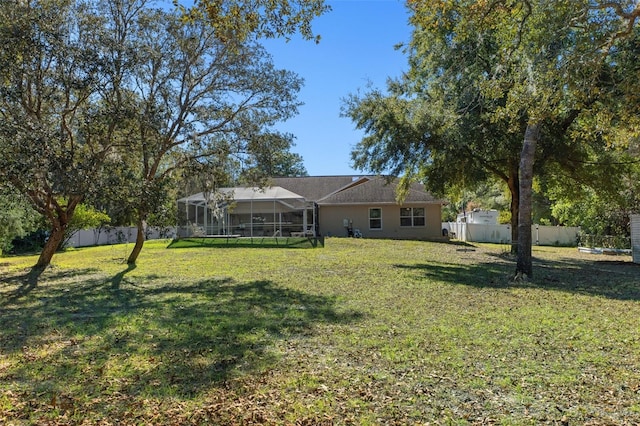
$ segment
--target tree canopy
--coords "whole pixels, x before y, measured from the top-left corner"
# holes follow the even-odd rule
[[[265,50],[255,41],[247,41],[241,45],[230,46],[220,40],[207,22],[196,18],[182,23],[179,14],[156,11],[140,12],[132,31],[135,35],[127,42],[136,47],[128,57],[131,84],[136,90],[130,95],[138,106],[130,123],[134,136],[128,149],[118,153],[128,163],[137,179],[133,193],[134,206],[137,214],[138,238],[128,261],[134,263],[144,241],[144,228],[147,217],[158,208],[168,181],[180,168],[187,168],[206,159],[209,163],[229,167],[225,157],[232,156],[242,162],[274,152],[271,141],[277,138],[270,129],[272,125],[297,113],[298,102],[296,95],[303,81],[294,73],[276,68]]]
[[[271,125],[298,112],[296,95],[303,81],[296,74],[276,68],[256,39],[263,37],[288,36],[299,31],[304,37],[311,37],[310,19],[329,9],[319,0],[310,2],[268,1],[227,2],[211,1],[198,3],[198,9],[175,11],[156,9],[146,0],[30,0],[4,3],[0,13],[0,41],[5,47],[0,54],[0,150],[0,181],[17,189],[50,224],[49,237],[36,266],[47,267],[70,225],[76,208],[85,200],[123,205],[122,218],[134,213],[139,226],[139,241],[129,259],[133,263],[142,247],[144,221],[163,208],[172,179],[204,161],[226,167],[230,156],[255,165],[255,158],[284,147],[290,140],[270,130]]]
[[[0,10],[0,39],[4,47],[0,56],[0,150],[4,153],[0,158],[0,180],[9,184],[28,198],[35,210],[46,218],[51,227],[50,234],[36,266],[41,267],[48,265],[53,254],[62,241],[74,211],[86,195],[99,190],[103,165],[113,160],[107,155],[116,144],[121,143],[116,132],[117,105],[113,103],[113,87],[105,70],[116,65],[112,58],[108,58],[95,48],[94,39],[106,30],[97,16],[86,13],[85,5],[62,0],[43,1],[5,2]],[[94,117],[96,104],[113,111],[111,116]]]
[[[306,40],[315,39],[317,43],[321,37],[313,33],[311,23],[314,18],[320,16],[331,9],[323,0],[243,0],[239,1],[219,0],[201,0],[192,7],[187,7],[181,4],[178,0],[174,0],[174,4],[178,5],[186,16],[191,19],[205,17],[214,29],[217,37],[224,42],[233,41],[242,43],[250,38],[272,38],[283,37],[287,38],[296,33],[300,33]]]
[[[346,111],[367,134],[354,151],[355,164],[373,169],[387,167],[404,173],[407,178],[423,178],[429,187],[443,188],[456,182],[474,181],[490,173],[513,180],[512,195],[518,195],[518,251],[517,274],[531,276],[531,197],[535,163],[540,173],[546,164],[556,163],[578,171],[577,165],[628,143],[638,130],[638,120],[633,111],[637,105],[637,64],[629,60],[635,53],[638,37],[637,19],[640,9],[636,1],[596,2],[584,0],[565,0],[556,2],[443,0],[439,1],[410,0],[406,3],[412,12],[411,23],[415,28],[408,48],[410,69],[401,81],[391,83],[388,97],[370,93],[365,98],[351,98]]]

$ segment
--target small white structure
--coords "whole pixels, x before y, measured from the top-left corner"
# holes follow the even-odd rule
[[[633,261],[635,263],[640,263],[640,214],[634,214],[630,216],[631,245]]]
[[[499,212],[496,210],[489,210],[475,209],[471,211],[458,214],[456,222],[459,223],[484,224],[494,225],[498,225],[498,218]]]

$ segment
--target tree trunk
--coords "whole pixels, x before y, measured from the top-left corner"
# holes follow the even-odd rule
[[[518,228],[519,208],[520,192],[518,172],[518,167],[515,162],[510,168],[509,177],[507,184],[511,195],[510,211],[511,215],[510,221],[511,225],[511,254],[517,254]]]
[[[66,223],[58,222],[52,226],[51,232],[41,252],[37,262],[34,267],[36,269],[43,269],[50,265],[52,258],[65,238]]]
[[[134,247],[127,260],[127,264],[131,265],[135,264],[140,253],[143,247],[145,239],[146,220],[142,218],[138,218],[137,228],[136,241]]]
[[[519,204],[518,227],[518,244],[516,274],[516,278],[531,278],[533,274],[532,267],[531,243],[532,199],[533,169],[536,147],[540,132],[539,124],[533,123],[529,123],[526,129],[520,161],[519,178],[520,178],[519,193],[520,197]]]
[[[53,256],[60,247],[64,240],[66,231],[75,211],[76,206],[82,201],[82,196],[70,196],[66,206],[61,205],[54,200],[52,204],[47,204],[45,211],[41,211],[48,219],[51,224],[51,232],[41,252],[38,260],[33,269],[38,269],[42,270],[50,265]]]

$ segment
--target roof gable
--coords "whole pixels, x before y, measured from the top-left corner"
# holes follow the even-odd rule
[[[263,188],[251,187],[223,188],[219,190],[237,201],[261,201],[289,199],[315,201],[320,205],[353,204],[398,204],[396,199],[397,177],[389,182],[388,178],[377,176],[352,177],[348,176],[321,176],[313,177],[272,178],[272,186]],[[423,185],[415,183],[410,188],[408,193],[402,204],[445,204],[442,200],[435,199],[432,195],[425,190]],[[178,200],[192,204],[206,204],[204,194],[200,193]]]
[[[393,179],[390,183],[383,177],[373,177],[356,185],[352,185],[334,193],[329,195],[318,201],[318,205],[345,204],[398,204],[396,197],[396,190],[399,179]],[[443,204],[441,200],[436,199],[429,193],[425,190],[423,185],[415,183],[411,186],[402,204],[422,203],[435,204]]]
[[[304,197],[310,201],[317,201],[342,189],[347,188],[367,178],[368,177],[336,176],[318,176],[314,177],[294,177],[272,178],[273,185],[280,186]]]

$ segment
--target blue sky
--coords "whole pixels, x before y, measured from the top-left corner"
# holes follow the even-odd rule
[[[299,95],[299,100],[304,103],[297,116],[277,126],[278,130],[294,134],[296,146],[291,150],[303,156],[305,166],[310,176],[331,175],[358,175],[363,173],[351,168],[350,151],[362,138],[362,133],[356,130],[350,119],[339,117],[342,99],[359,90],[364,92],[369,81],[377,88],[385,89],[387,77],[399,77],[408,68],[406,56],[400,51],[393,49],[396,44],[409,41],[411,29],[407,22],[409,16],[402,0],[328,0],[333,10],[313,21],[313,32],[321,35],[320,44],[295,38],[287,43],[283,40],[268,40],[263,43],[272,55],[277,67],[294,71],[306,81]]]

